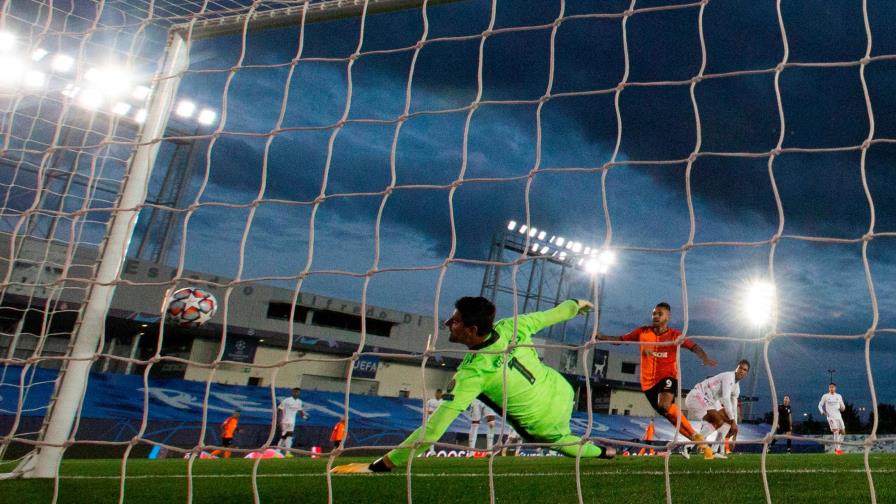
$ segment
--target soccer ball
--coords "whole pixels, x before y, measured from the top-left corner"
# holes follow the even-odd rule
[[[213,317],[217,309],[217,301],[211,293],[202,289],[189,287],[176,290],[169,298],[166,313],[169,320],[180,327],[188,328],[201,326]]]

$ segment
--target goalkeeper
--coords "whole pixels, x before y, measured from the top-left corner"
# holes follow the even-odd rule
[[[355,463],[334,467],[333,473],[386,472],[397,466],[405,466],[415,442],[421,442],[417,450],[424,450],[439,439],[458,415],[466,410],[474,399],[478,398],[500,414],[504,398],[505,370],[506,366],[507,408],[505,418],[527,442],[570,444],[551,447],[564,455],[609,459],[615,455],[615,449],[590,443],[580,444],[581,438],[572,435],[569,424],[574,401],[573,388],[559,373],[541,362],[535,348],[518,346],[507,352],[513,338],[514,318],[507,318],[494,323],[495,305],[483,297],[463,297],[455,303],[455,312],[445,323],[450,332],[449,341],[462,344],[477,352],[466,354],[443,398],[443,402],[427,421],[395,449],[371,464]],[[592,304],[584,300],[568,300],[549,310],[517,316],[517,345],[530,345],[534,334],[546,327],[569,320],[592,309]]]

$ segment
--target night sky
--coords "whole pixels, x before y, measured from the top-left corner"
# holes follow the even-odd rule
[[[776,335],[767,351],[778,392],[794,395],[794,413],[813,412],[832,368],[846,402],[871,407],[862,336],[875,326],[870,359],[879,401],[893,403],[896,324],[896,91],[896,3],[868,1],[871,59],[863,70],[875,126],[863,161],[861,146],[872,132],[859,65],[868,47],[861,2],[781,2],[789,64],[776,74],[785,53],[774,1],[709,1],[702,16],[707,63],[695,91],[700,123],[699,136],[689,83],[701,70],[700,4],[666,1],[638,1],[626,24],[629,62],[627,84],[619,96],[622,131],[618,152],[602,183],[603,169],[613,156],[617,140],[615,90],[625,76],[622,12],[631,6],[624,2],[568,2],[552,43],[552,27],[560,14],[561,2],[496,2],[493,33],[484,40],[481,102],[470,116],[470,104],[476,100],[480,44],[493,16],[490,1],[468,1],[428,8],[429,33],[412,71],[410,117],[402,124],[395,144],[394,189],[384,198],[392,177],[390,162],[398,119],[403,112],[415,45],[424,34],[420,9],[366,19],[360,57],[351,65],[351,101],[345,126],[337,129],[348,95],[348,57],[359,47],[360,18],[306,25],[299,55],[299,27],[248,33],[241,67],[230,77],[243,49],[241,35],[194,41],[181,93],[225,111],[222,132],[211,145],[209,164],[197,163],[188,201],[199,203],[188,223],[185,268],[235,277],[251,202],[259,202],[248,232],[243,278],[297,275],[307,267],[312,203],[322,192],[327,195],[314,217],[313,263],[301,289],[360,301],[364,284],[363,274],[375,264],[377,214],[384,201],[379,231],[379,269],[420,268],[373,274],[367,287],[368,303],[409,312],[433,314],[440,266],[454,252],[439,294],[438,317],[447,317],[457,296],[478,295],[485,268],[464,261],[486,261],[492,236],[511,219],[524,222],[527,202],[532,226],[594,246],[613,247],[619,259],[605,279],[601,330],[616,335],[648,323],[652,306],[665,299],[673,305],[673,326],[686,329],[721,365],[713,371],[686,352],[682,358],[685,387],[754,355],[752,342],[742,354],[741,342],[758,336],[741,307],[745,287],[752,277],[773,278],[779,295]],[[765,366],[759,361],[752,369],[759,374],[760,412],[771,409]],[[878,311],[876,321],[863,262],[864,243]],[[776,76],[785,126],[781,153],[769,161],[781,135]],[[687,187],[693,203],[694,246],[682,254],[691,230]],[[277,125],[285,88],[289,91],[282,124]],[[511,316],[512,305],[501,303],[498,315]],[[688,173],[688,157],[699,147],[699,152]],[[332,159],[327,166],[328,142],[333,138]]]

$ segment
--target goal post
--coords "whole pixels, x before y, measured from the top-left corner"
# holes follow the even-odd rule
[[[156,80],[145,123],[139,136],[116,207],[109,222],[107,234],[101,248],[95,281],[92,285],[75,331],[70,355],[66,359],[35,451],[32,456],[27,456],[13,473],[28,478],[53,478],[58,476],[59,466],[68,443],[87,388],[89,373],[103,338],[106,320],[138,216],[147,194],[148,185],[176,94],[181,75],[189,67],[189,47],[181,33],[173,32],[170,37],[163,67]]]

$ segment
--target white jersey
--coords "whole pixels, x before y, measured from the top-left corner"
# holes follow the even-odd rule
[[[484,417],[496,416],[493,410],[487,406],[481,401],[478,399],[474,399],[469,408],[469,414],[471,421],[478,422]]]
[[[278,407],[282,414],[281,419],[281,423],[295,424],[295,421],[297,413],[302,412],[304,417],[303,402],[299,399],[291,397],[284,398]]]
[[[427,414],[431,414],[435,412],[441,404],[442,400],[434,398],[431,398],[426,401],[426,408]]]
[[[735,371],[728,371],[713,376],[699,383],[693,388],[692,392],[697,392],[703,395],[710,404],[716,403],[726,411],[729,417],[736,421],[737,419],[737,400],[740,394],[739,383],[735,380]]]
[[[825,414],[829,420],[834,419],[842,419],[841,410],[845,410],[845,403],[844,403],[841,395],[837,393],[832,394],[827,393],[822,396],[818,406],[819,411],[823,414]]]

